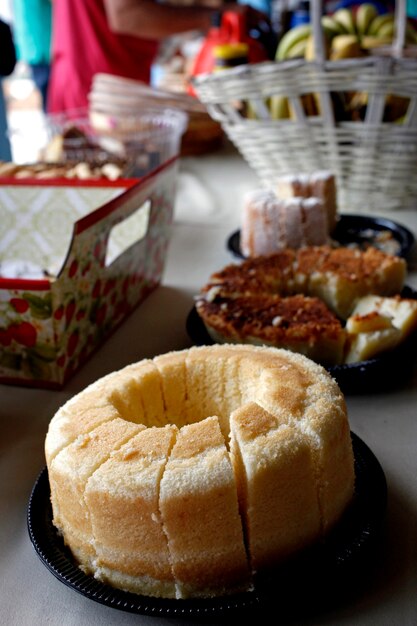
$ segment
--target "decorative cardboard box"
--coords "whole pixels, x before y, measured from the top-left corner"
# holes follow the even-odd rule
[[[160,282],[164,267],[172,220],[176,178],[177,159],[173,158],[139,181],[135,180],[70,182],[64,180],[46,181],[2,181],[0,185],[0,382],[43,387],[60,388],[88,357],[126,317]]]

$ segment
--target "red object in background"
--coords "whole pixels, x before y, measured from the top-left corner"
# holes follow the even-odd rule
[[[205,73],[211,73],[214,67],[214,56],[213,51],[215,46],[230,43],[244,43],[248,44],[249,50],[248,58],[250,63],[256,63],[268,60],[268,55],[264,46],[248,34],[245,14],[232,11],[226,11],[222,14],[220,25],[211,27],[195,59],[193,67],[191,71],[191,76],[194,76]],[[189,88],[190,93],[194,95],[192,87]]]

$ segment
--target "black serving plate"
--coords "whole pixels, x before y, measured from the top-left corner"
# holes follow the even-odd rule
[[[387,488],[384,473],[378,461],[370,449],[359,437],[352,433],[356,478],[354,499],[340,522],[324,540],[273,572],[257,580],[253,591],[211,599],[173,600],[148,597],[121,591],[96,580],[79,569],[52,523],[52,513],[47,468],[42,471],[33,488],[28,507],[27,521],[30,539],[40,559],[54,576],[64,584],[88,598],[104,605],[128,612],[151,616],[183,618],[220,618],[254,610],[258,613],[270,603],[274,604],[279,600],[281,614],[287,608],[293,613],[300,598],[308,602],[310,592],[316,603],[321,597],[328,606],[332,584],[337,589],[342,588],[339,582],[347,576],[351,586],[364,565],[372,563],[380,538],[387,498]]]
[[[407,376],[411,375],[416,358],[417,350],[417,332],[414,332],[405,342],[396,348],[382,353],[371,359],[355,363],[330,366],[326,367],[329,372],[337,381],[342,391],[346,394],[373,393],[387,390],[405,382]],[[195,345],[210,345],[214,343],[207,331],[194,306],[188,315],[186,322],[186,329],[190,338]],[[409,287],[405,287],[401,293],[402,297],[417,299],[417,292]]]
[[[338,221],[335,229],[332,234],[332,239],[336,244],[344,246],[357,245],[360,249],[372,245],[386,252],[406,258],[414,244],[415,239],[413,233],[405,227],[391,220],[380,217],[374,217],[362,215],[341,214]],[[230,235],[227,241],[227,249],[238,258],[245,258],[240,247],[240,229]],[[388,248],[380,238],[382,233],[388,233],[390,236],[390,242]]]

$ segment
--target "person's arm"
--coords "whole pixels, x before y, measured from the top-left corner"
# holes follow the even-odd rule
[[[193,30],[200,30],[205,31],[209,28],[213,12],[213,8],[197,7],[177,7],[159,4],[154,0],[103,0],[110,28],[115,32],[119,34],[133,35],[143,38],[160,40],[173,34]]]

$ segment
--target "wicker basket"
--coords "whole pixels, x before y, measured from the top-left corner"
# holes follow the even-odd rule
[[[279,175],[326,169],[336,174],[339,193],[339,207],[343,210],[365,211],[372,210],[390,210],[416,206],[417,190],[417,57],[405,56],[406,1],[401,0],[396,3],[396,36],[392,46],[379,49],[378,55],[335,61],[325,61],[324,40],[321,24],[322,2],[311,2],[311,19],[314,36],[315,61],[310,62],[300,59],[241,66],[232,70],[195,77],[194,84],[198,97],[207,107],[213,118],[221,122],[224,130],[259,177],[264,186],[273,186]],[[335,97],[355,92],[367,94],[366,113],[357,121],[340,121],[335,114]],[[407,107],[401,123],[383,121],[387,97],[404,97]],[[286,96],[293,111],[291,119],[272,119],[267,102],[273,96]],[[320,113],[307,116],[303,102],[313,94]],[[252,110],[252,120],[242,114],[242,109],[246,110]]]

